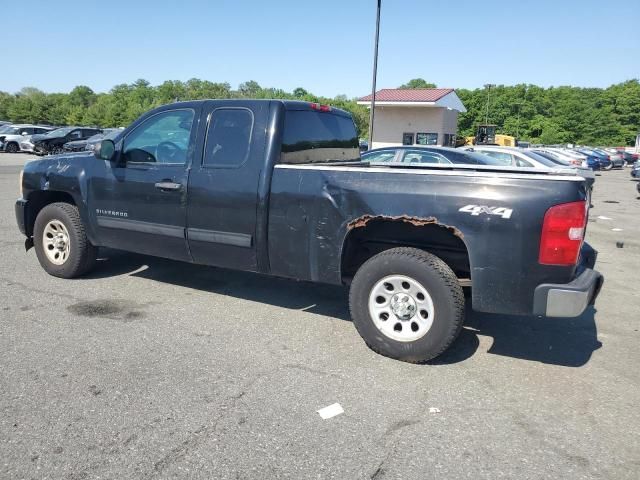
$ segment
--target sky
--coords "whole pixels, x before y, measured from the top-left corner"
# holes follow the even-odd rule
[[[370,93],[372,68],[376,0],[108,0],[33,0],[26,2],[8,1],[2,6],[0,91],[15,92],[28,85],[49,92],[67,92],[77,85],[86,85],[98,92],[107,92],[115,85],[143,78],[155,85],[167,80],[187,80],[194,77],[215,82],[229,82],[234,89],[242,82],[255,79],[261,86],[292,90],[299,86],[317,95],[359,97]],[[382,0],[378,78],[378,88],[394,88],[417,76],[444,88],[478,88],[487,83],[511,85],[525,82],[545,87],[562,85],[604,87],[640,76],[640,3],[636,0],[510,0],[457,1],[433,0]]]

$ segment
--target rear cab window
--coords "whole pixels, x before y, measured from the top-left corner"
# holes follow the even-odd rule
[[[283,164],[299,164],[360,161],[359,141],[355,126],[351,117],[341,112],[333,111],[303,110],[286,110],[280,161]]]

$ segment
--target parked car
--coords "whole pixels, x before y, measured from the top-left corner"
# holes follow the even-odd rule
[[[560,160],[570,165],[578,167],[588,167],[586,160],[586,156],[574,152],[570,153],[557,149],[546,147],[537,147],[529,149],[532,151],[540,155],[553,161]]]
[[[577,149],[577,151],[593,157],[596,157],[599,164],[601,170],[611,170],[613,167],[613,163],[606,152],[584,147]]]
[[[633,165],[630,173],[633,178],[635,178],[640,179],[640,161],[636,161]]]
[[[52,131],[48,133],[43,137],[39,137],[34,139],[34,152],[39,155],[62,153],[63,149],[63,145],[68,142],[75,140],[81,140],[86,139],[102,131],[101,129],[94,128],[71,126],[73,127],[63,127]]]
[[[627,165],[632,165],[638,158],[638,154],[633,154],[624,150],[617,150],[614,152],[610,152],[610,156],[614,162],[614,163],[621,162],[622,166]]]
[[[16,153],[21,151],[20,146],[21,142],[28,139],[35,134],[42,134],[50,131],[54,129],[54,127],[40,125],[24,124],[15,124],[7,127],[0,135],[0,151],[4,151],[8,153]]]
[[[29,247],[33,245],[42,268],[54,277],[71,278],[85,274],[94,266],[99,245],[190,262],[316,282],[350,286],[350,311],[355,327],[368,345],[379,354],[410,362],[424,362],[444,352],[461,331],[466,307],[462,284],[470,287],[471,308],[485,312],[575,318],[594,302],[604,279],[594,268],[597,253],[583,241],[588,217],[588,188],[582,176],[530,168],[525,175],[508,168],[487,170],[477,165],[457,165],[455,169],[429,164],[403,166],[362,162],[356,130],[351,114],[328,106],[297,101],[228,99],[174,103],[149,111],[112,140],[103,139],[93,152],[64,154],[27,163],[21,175],[21,197],[16,203],[16,219]]]
[[[113,138],[123,129],[117,128],[106,128],[108,129],[103,129],[101,133],[98,133],[86,139],[68,142],[63,145],[63,150],[66,152],[70,152],[88,150],[92,151],[95,147],[95,145],[105,138]]]
[[[363,139],[359,140],[359,149],[361,153],[368,151],[369,147],[368,141]]]
[[[497,160],[487,156],[476,153],[448,147],[403,146],[389,147],[371,150],[361,155],[362,160],[371,163],[436,164],[447,165],[456,164],[504,166],[504,164]]]

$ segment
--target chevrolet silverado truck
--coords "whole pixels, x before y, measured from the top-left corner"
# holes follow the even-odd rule
[[[26,250],[34,246],[40,265],[51,275],[70,279],[84,274],[94,266],[98,247],[107,247],[183,261],[315,282],[349,286],[350,313],[356,329],[372,350],[392,358],[419,363],[436,357],[450,346],[462,328],[466,300],[475,311],[574,318],[596,300],[603,278],[594,268],[596,252],[584,242],[590,194],[583,176],[542,170],[477,165],[371,164],[360,160],[358,135],[349,113],[321,104],[276,100],[207,100],[170,104],[148,112],[111,140],[105,138],[92,152],[54,156],[26,163],[21,180],[21,196],[15,207],[19,229],[26,237]]]

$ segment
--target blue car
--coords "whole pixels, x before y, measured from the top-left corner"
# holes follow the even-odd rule
[[[587,162],[591,168],[590,161],[592,156],[597,163],[598,161],[599,167],[597,170],[610,170],[614,167],[608,154],[603,153],[597,150],[584,148],[576,150],[583,154],[588,156]],[[593,169],[596,170],[596,168]]]

